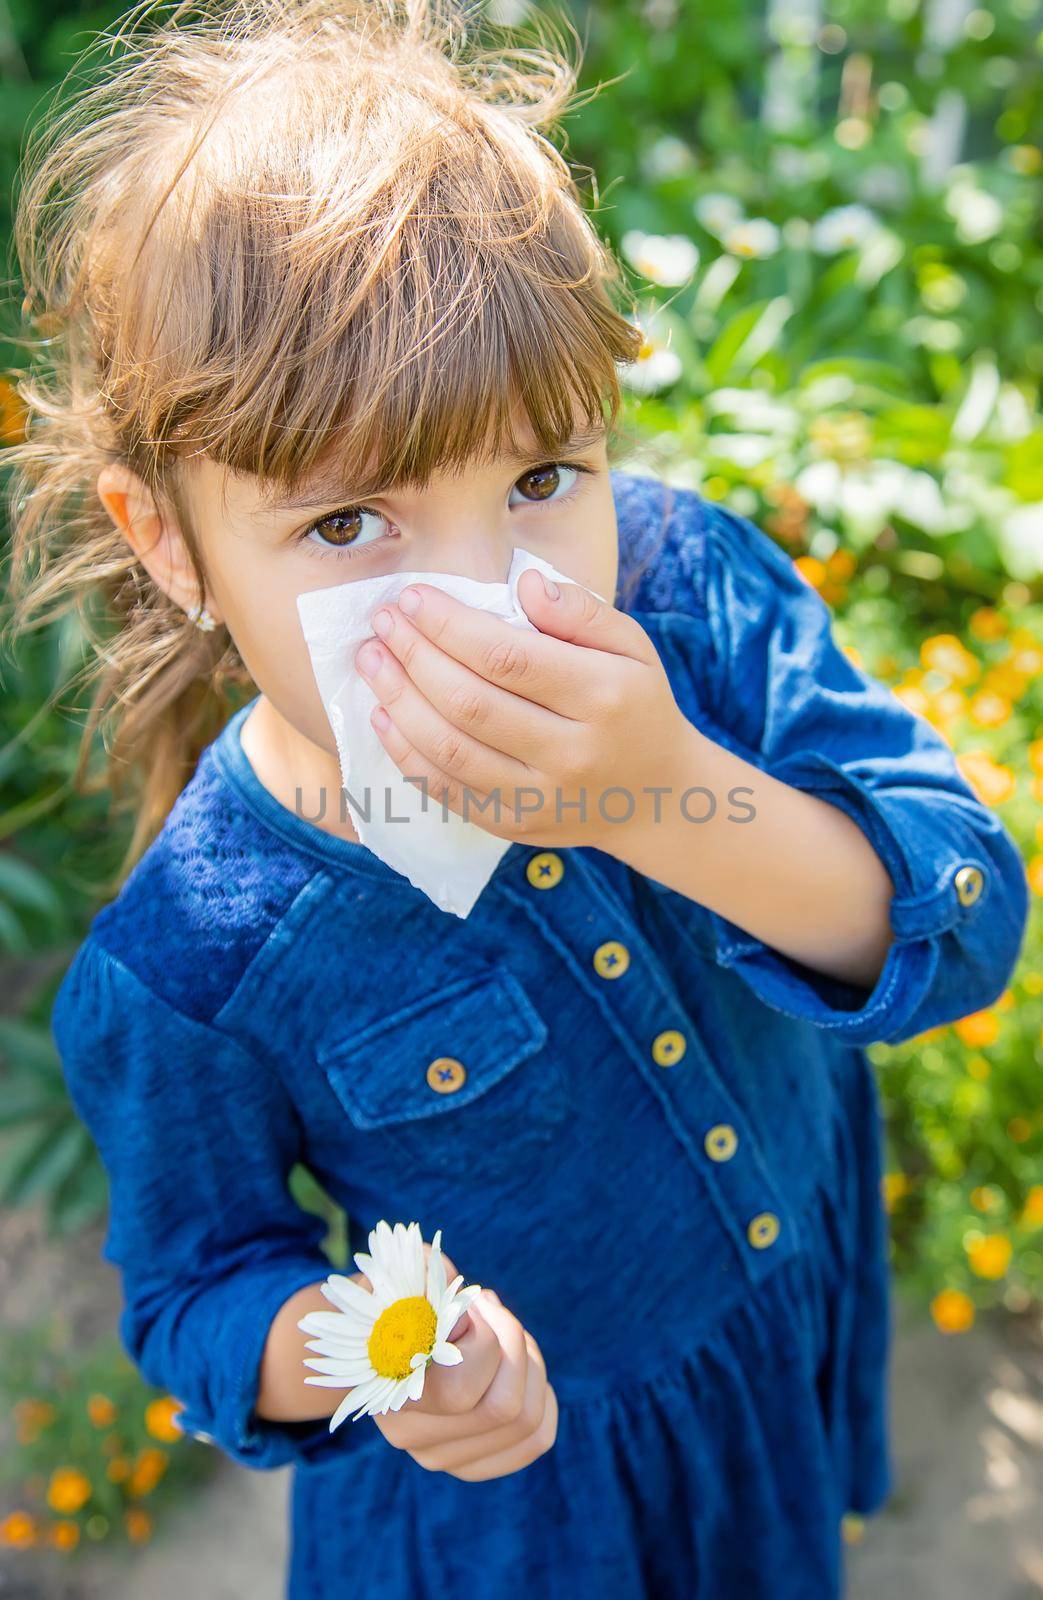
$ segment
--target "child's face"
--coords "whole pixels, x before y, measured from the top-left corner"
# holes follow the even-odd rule
[[[431,571],[469,576],[481,582],[505,582],[516,544],[543,558],[577,582],[614,601],[618,569],[617,529],[604,432],[593,438],[563,451],[553,464],[534,452],[520,462],[502,458],[477,461],[454,475],[436,474],[422,491],[398,491],[357,504],[335,487],[294,494],[295,507],[266,503],[257,478],[232,473],[201,456],[186,463],[185,490],[199,536],[208,583],[207,602],[213,616],[226,623],[253,681],[281,715],[314,743],[327,747],[331,736],[303,638],[295,599],[300,592],[399,571]],[[533,441],[528,426],[516,434],[524,447]]]

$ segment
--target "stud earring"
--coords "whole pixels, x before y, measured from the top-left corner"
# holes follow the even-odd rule
[[[215,620],[206,606],[200,607],[197,603],[192,603],[185,608],[187,616],[199,630],[206,632],[213,631],[217,625]]]

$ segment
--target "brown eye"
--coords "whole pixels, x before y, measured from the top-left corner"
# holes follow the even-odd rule
[[[352,508],[331,513],[315,522],[310,531],[323,530],[323,542],[338,545],[353,544],[357,539],[362,526],[362,514],[358,509]]]
[[[560,469],[554,463],[535,468],[524,474],[517,482],[517,486],[526,497],[535,500],[544,500],[552,496],[561,483]]]
[[[362,550],[372,544],[380,541],[385,521],[382,515],[366,508],[348,506],[325,515],[311,524],[302,537],[302,542],[317,545],[320,549],[332,553],[348,551],[350,547]],[[369,536],[364,537],[367,517],[375,524]]]

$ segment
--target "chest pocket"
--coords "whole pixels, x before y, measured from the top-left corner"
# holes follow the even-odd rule
[[[320,1047],[317,1060],[354,1127],[387,1144],[389,1155],[407,1159],[414,1171],[458,1171],[462,1180],[478,1171],[514,1173],[520,1164],[547,1161],[568,1109],[567,1085],[561,1063],[546,1047],[549,1029],[518,980],[507,970],[497,969],[457,978],[343,1039]]]

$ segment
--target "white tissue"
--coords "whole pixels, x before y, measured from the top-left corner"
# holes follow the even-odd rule
[[[506,583],[485,583],[454,574],[417,571],[383,575],[298,594],[297,607],[316,680],[337,747],[346,807],[361,842],[445,911],[466,918],[511,842],[443,807],[441,801],[408,781],[385,750],[369,717],[379,697],[354,666],[354,654],[363,640],[373,635],[371,617],[380,604],[392,601],[414,580],[435,586],[467,604],[489,612],[517,626],[537,631],[523,610],[516,593],[520,574],[531,566],[562,584],[575,581],[532,553],[515,546]],[[356,801],[371,812],[368,821],[356,805]],[[501,799],[510,804],[509,791]]]

